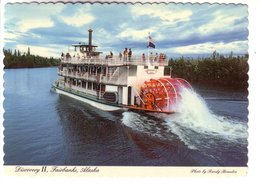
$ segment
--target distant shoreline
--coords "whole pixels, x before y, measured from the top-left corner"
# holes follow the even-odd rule
[[[43,57],[38,55],[34,55],[30,53],[30,49],[28,46],[28,51],[23,53],[21,51],[17,50],[12,51],[11,49],[4,49],[4,54],[5,56],[3,61],[4,63],[4,69],[15,68],[15,69],[22,68],[39,68],[46,67],[59,66],[61,62],[59,58],[47,57]]]
[[[199,58],[195,59],[193,58],[189,59],[184,58],[172,59],[169,60],[169,65],[171,68],[172,77],[178,77],[183,78],[191,83],[194,83],[204,85],[220,86],[232,88],[237,89],[247,90],[248,86],[248,77],[249,79],[248,72],[249,68],[248,61],[248,54],[241,56],[233,56],[232,51],[229,56],[226,57],[214,51],[211,57],[205,58]]]
[[[56,65],[52,66],[42,66],[28,67],[6,67],[2,68],[5,70],[6,69],[27,69],[40,68],[48,68],[57,67],[60,65]]]
[[[240,56],[234,56],[232,51],[228,57],[226,57],[214,51],[210,57],[206,58],[184,58],[184,57],[172,59],[171,57],[169,60],[169,66],[171,71],[172,77],[178,77],[183,78],[191,83],[199,84],[204,85],[220,86],[233,88],[238,89],[247,90],[248,86],[248,79],[249,77],[247,73],[249,69],[248,60],[249,55],[247,54]],[[59,58],[55,58],[51,57],[49,58],[36,55],[31,55],[29,47],[27,53],[22,53],[18,50],[13,51],[4,49],[4,69],[12,69],[39,68],[56,67],[60,65],[61,61]]]

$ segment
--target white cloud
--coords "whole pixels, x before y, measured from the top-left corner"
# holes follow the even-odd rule
[[[15,39],[19,37],[17,34],[7,32],[6,30],[4,33],[4,39],[6,40]]]
[[[14,47],[13,41],[17,40],[18,47],[26,52],[28,47],[26,44],[30,44],[30,39],[25,38],[37,39],[37,46],[30,46],[32,53],[49,57],[51,55],[60,55],[61,50],[57,49],[53,46],[46,48],[40,42],[48,36],[41,33],[34,35],[29,31],[34,28],[54,28],[55,20],[63,21],[67,26],[59,22],[59,26],[69,27],[76,32],[83,33],[83,29],[71,27],[70,26],[80,27],[86,24],[94,29],[93,40],[93,44],[98,45],[101,51],[106,50],[118,49],[126,42],[144,42],[145,49],[149,31],[155,42],[157,49],[159,49],[159,43],[164,43],[165,39],[178,42],[178,40],[189,40],[195,37],[201,37],[201,35],[217,32],[223,35],[234,30],[238,31],[247,27],[245,19],[247,15],[244,6],[240,9],[235,6],[222,7],[208,10],[208,6],[200,5],[195,6],[154,4],[152,5],[137,5],[121,6],[122,11],[118,11],[118,14],[109,14],[111,5],[107,5],[107,9],[103,9],[99,11],[100,5],[97,7],[93,5],[78,6],[70,4],[63,5],[59,4],[51,5],[29,5],[9,6],[7,11],[6,28],[9,32],[4,35],[6,44],[13,42],[9,46]],[[247,50],[247,42],[233,42],[228,44],[220,43],[214,43],[213,38],[211,43],[199,44],[173,48],[168,47],[165,51],[170,53],[191,54],[195,54],[212,53],[215,49],[219,52],[238,52]],[[74,42],[83,41],[88,42],[87,30],[84,30],[85,35],[81,40],[78,36],[66,38]],[[234,26],[235,21],[242,22]],[[117,5],[115,3],[112,9],[115,10]],[[105,17],[101,21],[98,16]],[[211,23],[205,23],[209,18]],[[121,12],[128,16],[121,16]],[[110,22],[114,21],[113,24],[107,24]],[[200,10],[203,16],[200,17]],[[139,52],[136,48],[135,53]],[[129,20],[124,17],[129,17]]]
[[[211,53],[216,50],[217,52],[225,54],[225,53],[229,53],[232,51],[235,53],[246,53],[248,48],[248,42],[246,41],[236,41],[234,42],[226,43],[226,44],[222,42],[218,43],[207,43],[192,45],[184,46],[171,49],[173,53],[174,52],[180,54],[207,54]]]
[[[93,22],[94,18],[95,19],[93,16],[89,15],[83,15],[77,14],[77,15],[70,17],[63,17],[61,18],[66,24],[79,27],[85,24],[89,24],[89,23]]]
[[[139,30],[131,28],[128,28],[126,29],[120,33],[119,33],[117,37],[123,39],[130,39],[134,41],[143,40],[147,39],[149,31],[150,32],[155,32],[155,29],[153,28],[149,28],[141,30]]]
[[[52,16],[56,16],[57,15],[61,12],[64,7],[64,5],[43,4],[39,5],[40,4],[31,3],[33,4],[9,5],[6,7],[6,11],[5,22],[7,23],[11,23],[12,26],[8,29],[14,29],[14,25],[13,24],[15,24],[16,28],[17,31],[22,32],[28,32],[30,29],[37,28],[53,27],[54,23],[51,19]]]
[[[152,36],[155,32],[156,36],[157,37],[154,37],[155,40],[160,41],[166,39],[168,39],[169,35],[174,35],[178,34],[179,39],[180,38],[184,37],[183,35],[184,31],[182,29],[182,32],[178,32],[176,31],[182,28],[182,26],[176,27],[177,23],[181,22],[180,21],[189,23],[188,22],[192,16],[192,12],[190,9],[186,8],[180,8],[177,6],[170,6],[160,5],[154,4],[156,5],[149,5],[131,6],[130,10],[134,19],[139,19],[141,15],[142,16],[147,16],[148,22],[150,18],[158,18],[161,20],[160,23],[157,23],[142,30],[135,30],[132,28],[124,29],[124,31],[120,33],[121,38],[122,37],[127,37],[127,35],[129,35],[136,40],[141,39],[143,39],[147,37],[148,32],[152,32]],[[194,30],[185,30],[185,37],[187,36],[187,32],[191,32]],[[133,25],[128,25],[129,27],[133,27]],[[125,25],[122,27],[126,27]]]
[[[240,19],[244,17],[243,13],[235,11],[229,11],[219,10],[213,13],[214,19],[207,24],[203,25],[198,28],[198,31],[203,34],[209,34],[215,32],[221,31],[223,32],[233,30],[239,27],[246,27],[243,24],[234,26],[235,21]]]
[[[105,44],[113,42],[114,38],[114,35],[113,35],[105,29],[103,28],[98,28],[94,30],[93,37],[93,44],[102,45],[100,44]]]
[[[95,17],[84,10],[82,9],[80,9],[80,10],[76,12],[73,16],[62,16],[61,18],[66,24],[79,27],[85,24],[89,24],[93,22],[95,19]]]
[[[26,45],[18,44],[17,46],[16,44],[16,49],[17,49],[22,53],[27,52],[29,46],[30,48],[30,53],[34,55],[37,55],[45,57],[58,57],[60,52],[61,52],[59,49],[59,52],[56,48],[46,47],[34,46],[30,45]]]
[[[45,28],[52,27],[54,24],[52,20],[48,18],[44,18],[40,19],[41,18],[37,19],[29,19],[20,21],[18,25],[19,25],[20,29],[19,30],[23,32],[25,32],[31,29],[36,28]]]
[[[133,6],[131,9],[131,11],[134,16],[134,17],[138,18],[138,16],[142,16],[146,15],[152,17],[157,17],[161,19],[162,21],[171,22],[177,21],[180,20],[189,20],[189,18],[192,14],[192,11],[187,9],[181,9],[183,10],[171,8],[173,9],[171,9],[164,5],[165,6],[153,5],[150,5],[146,6]]]

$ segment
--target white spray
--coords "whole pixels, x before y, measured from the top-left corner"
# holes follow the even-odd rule
[[[242,139],[242,140],[246,140],[248,135],[247,131],[247,127],[245,123],[225,117],[214,114],[208,107],[205,101],[194,91],[190,89],[184,88],[181,91],[181,99],[178,104],[173,107],[177,113],[169,115],[159,114],[155,114],[156,117],[161,119],[163,124],[168,127],[169,131],[178,136],[180,140],[193,149],[199,148],[203,141],[214,141],[212,140],[207,140],[212,137],[225,140],[225,141],[238,142]],[[148,125],[145,121],[148,119],[136,113],[124,112],[122,122],[126,125],[134,129],[140,131],[144,131],[143,126]],[[160,135],[163,137],[165,135]]]
[[[195,145],[201,144],[201,141],[197,140],[194,140],[195,133],[199,138],[210,139],[212,136],[217,137],[220,139],[225,139],[226,141],[237,142],[242,139],[245,141],[248,135],[247,130],[247,126],[242,122],[214,114],[208,107],[205,101],[194,91],[190,89],[184,88],[181,91],[181,99],[177,106],[175,114],[168,116],[164,116],[163,120],[164,119],[167,123],[173,133],[178,135],[181,140],[187,144],[191,148],[198,147]],[[193,136],[190,135],[192,132]]]

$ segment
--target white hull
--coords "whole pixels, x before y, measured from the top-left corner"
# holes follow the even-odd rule
[[[57,93],[65,95],[73,98],[86,103],[94,107],[95,107],[104,111],[114,111],[118,110],[123,109],[122,107],[118,107],[104,104],[98,102],[85,98],[75,95],[71,93],[69,93],[65,91],[55,88],[55,89]]]

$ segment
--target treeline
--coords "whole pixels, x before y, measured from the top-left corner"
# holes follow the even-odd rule
[[[205,58],[196,58],[198,59],[186,58],[170,59],[169,64],[172,70],[172,77],[179,77],[183,78],[192,83],[198,84],[209,85],[227,86],[232,88],[247,89],[248,85],[248,77],[247,73],[249,69],[248,60],[248,54],[241,56],[233,56],[232,51],[229,56],[225,56],[221,55],[215,51],[214,51],[211,57]]]
[[[8,69],[9,68],[26,68],[43,67],[58,66],[60,63],[60,59],[56,59],[52,57],[48,58],[47,57],[43,57],[36,55],[36,56],[30,54],[30,49],[29,47],[27,53],[22,53],[18,50],[15,50],[13,51],[9,49],[4,49],[4,56],[5,54],[4,63],[4,68]]]

